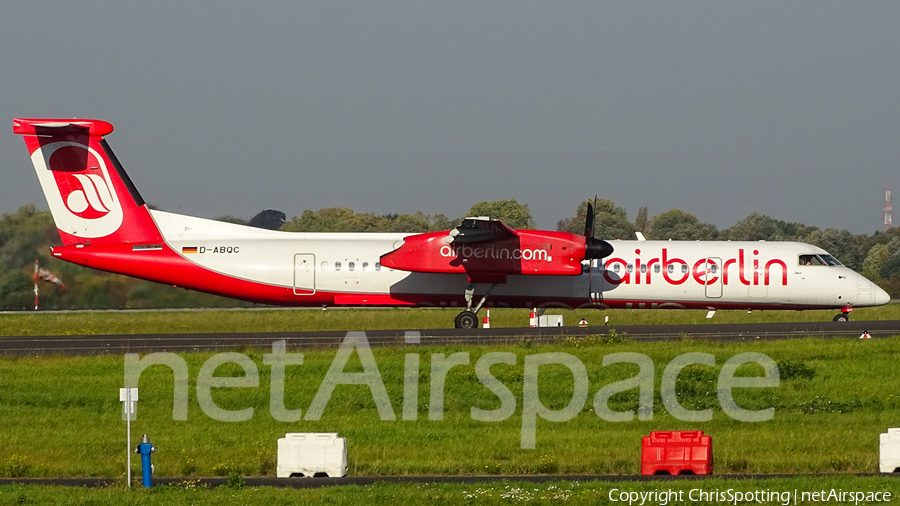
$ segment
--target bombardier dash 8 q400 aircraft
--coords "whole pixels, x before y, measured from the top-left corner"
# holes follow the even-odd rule
[[[834,320],[846,321],[852,308],[887,304],[890,295],[816,246],[794,242],[648,241],[605,241],[593,237],[593,209],[589,206],[585,235],[551,231],[515,230],[489,217],[466,218],[455,230],[417,234],[357,233],[296,233],[266,230],[149,209],[104,139],[114,128],[105,121],[73,119],[14,119],[13,132],[23,136],[64,245],[52,248],[52,256],[80,265],[243,300],[287,306],[444,306],[465,308],[455,319],[456,328],[477,327],[476,314],[487,301],[500,307],[752,309],[767,310],[840,309]]]

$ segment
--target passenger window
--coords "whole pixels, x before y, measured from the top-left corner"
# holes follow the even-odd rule
[[[375,269],[376,271],[380,271],[381,270],[381,266],[380,262],[376,262],[375,265]]]
[[[688,267],[686,264],[682,264],[681,268],[681,272],[684,273],[688,273],[689,268]]]
[[[640,268],[640,272],[642,273],[646,273],[647,272],[647,268],[646,264],[642,264]]]
[[[661,268],[659,264],[655,264],[657,265],[654,265],[654,272],[658,274],[659,273],[661,272]]]
[[[628,273],[632,273],[633,271],[633,265],[629,263],[626,267],[626,272]]]
[[[613,265],[613,270],[615,273],[619,273],[620,271],[620,266],[618,263]]]
[[[335,269],[336,271],[340,271],[341,269],[341,262],[335,262]]]
[[[353,271],[355,267],[355,262],[349,262],[348,265],[348,269],[351,271]]]
[[[362,270],[366,271],[367,269],[368,271],[368,262],[363,262],[362,265]]]
[[[716,274],[718,269],[717,265],[715,264],[711,264],[709,270],[711,274]]]
[[[674,265],[671,264],[667,266],[667,270],[669,274],[674,274]]]

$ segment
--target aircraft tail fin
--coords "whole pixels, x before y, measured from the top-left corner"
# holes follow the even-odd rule
[[[144,201],[103,137],[114,130],[111,124],[103,121],[83,119],[28,119],[18,118],[13,120],[13,132],[23,136],[39,180],[64,245],[93,241],[102,242],[146,243],[161,242],[162,237]]]

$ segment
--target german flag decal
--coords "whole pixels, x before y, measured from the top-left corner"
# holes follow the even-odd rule
[[[183,247],[182,249],[182,253],[185,254],[195,254],[199,251],[197,247]]]

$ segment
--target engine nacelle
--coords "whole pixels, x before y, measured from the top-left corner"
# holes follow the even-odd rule
[[[416,272],[449,273],[464,273],[480,278],[486,275],[579,275],[582,271],[582,262],[585,258],[586,242],[584,236],[562,232],[526,230],[516,230],[516,236],[508,239],[479,242],[454,243],[446,231],[420,234],[406,237],[401,246],[381,257],[381,264],[394,269]]]

